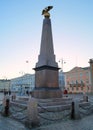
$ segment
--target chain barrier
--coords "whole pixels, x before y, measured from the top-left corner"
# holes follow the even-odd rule
[[[46,125],[62,121],[66,121],[70,119],[71,113],[71,109],[69,108],[70,109],[59,110],[55,109],[51,110],[53,109],[47,109],[49,108],[42,106],[44,105],[40,105],[43,103],[38,103],[38,109],[40,108],[42,112],[40,112],[39,111],[38,116],[40,120],[40,125]],[[23,106],[19,105],[21,106],[17,105],[19,106],[14,106],[11,104],[9,109],[10,115],[9,117],[11,118],[15,118],[14,119],[23,123],[25,123],[26,120],[27,122],[27,106]],[[90,103],[89,105],[85,106],[80,105],[79,110],[81,117],[87,116],[91,114],[92,112],[93,114],[93,104],[92,99],[89,99],[89,103]],[[1,114],[4,108],[3,104],[0,104],[0,112]]]
[[[89,101],[92,105],[93,103],[93,99],[89,98]]]
[[[0,113],[4,112],[3,111],[4,106],[3,105],[3,100],[0,100]]]
[[[26,114],[24,117],[22,113],[21,114],[15,114],[15,115],[12,114],[10,117],[14,118],[13,118],[21,121],[27,118]],[[23,116],[23,117],[22,116]]]
[[[24,108],[20,110],[16,110],[13,106],[9,107],[11,108],[11,111],[16,112],[24,112],[22,111],[27,110],[27,107]]]
[[[14,106],[10,105],[11,106],[10,109],[10,118],[14,118],[16,120],[24,123],[27,119],[27,107],[23,108],[21,108],[18,106],[17,105],[14,109]]]
[[[81,115],[81,116],[85,116],[90,115],[93,111],[93,104],[89,104],[88,106],[81,106],[79,107],[79,111]]]
[[[38,107],[39,107],[47,112],[54,112],[50,110],[46,110],[48,109],[44,107],[39,104],[38,103]],[[55,110],[55,112],[56,112],[56,111]]]
[[[27,106],[22,106],[24,107],[20,106],[14,106],[11,104],[9,104],[9,117],[14,119],[23,123],[27,120]],[[3,99],[1,104],[1,99],[0,102],[0,112],[3,116],[4,114],[6,102],[6,100],[4,105],[3,101]]]
[[[0,113],[2,113],[4,107],[3,104],[0,104]]]
[[[43,112],[38,114],[38,115],[40,119],[40,125],[46,125],[47,123],[47,125],[52,123],[55,122],[59,122],[60,121],[69,119],[71,114],[71,110],[70,109],[68,110],[58,111],[57,109],[56,111],[48,110],[48,109],[44,107],[39,104],[38,105],[43,111]]]
[[[68,114],[64,116],[64,114],[62,118],[51,119],[43,116],[40,114],[38,114],[40,117],[46,120],[53,121],[58,121],[63,120],[64,117],[66,117],[70,116],[70,113],[68,113]],[[50,115],[50,113],[45,113],[48,115]],[[61,114],[63,114],[62,112]],[[59,112],[59,114],[60,114],[60,113]]]
[[[79,107],[85,110],[90,109],[90,107],[93,105],[89,104],[88,106],[81,106]]]

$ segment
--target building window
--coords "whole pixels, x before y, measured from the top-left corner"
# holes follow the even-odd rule
[[[82,73],[80,73],[80,77],[82,77]]]
[[[69,85],[69,81],[67,81],[67,85]]]
[[[88,76],[88,72],[86,72],[86,76]]]
[[[86,79],[86,83],[89,83],[88,79],[87,81]]]
[[[66,89],[69,91],[69,88]]]

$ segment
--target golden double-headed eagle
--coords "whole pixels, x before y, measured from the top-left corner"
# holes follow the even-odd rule
[[[54,6],[50,6],[46,7],[46,8],[42,10],[42,15],[44,15],[44,17],[48,17],[49,18],[50,17],[50,13],[48,11],[52,9],[53,7]]]

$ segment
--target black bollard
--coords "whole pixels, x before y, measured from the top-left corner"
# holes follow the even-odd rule
[[[71,105],[72,105],[71,108],[72,106],[71,113],[71,119],[75,119],[75,114],[74,105],[75,105],[73,101]]]
[[[9,89],[9,97],[11,95],[11,91]]]
[[[13,102],[13,96],[12,94],[11,99]]]
[[[86,98],[86,102],[88,102],[88,95]]]
[[[88,102],[88,97],[89,96],[85,95],[84,94],[83,99],[85,102]]]
[[[9,114],[9,99],[6,99],[6,103],[4,113],[5,116],[8,116]]]

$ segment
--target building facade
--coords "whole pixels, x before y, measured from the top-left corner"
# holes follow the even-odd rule
[[[0,80],[0,92],[7,91],[9,91],[10,87],[10,80],[5,79],[1,79],[3,80]]]
[[[76,67],[71,70],[65,73],[65,87],[68,91],[68,93],[87,93],[91,92],[91,84],[90,71],[90,67],[80,68],[82,67]]]
[[[61,69],[59,72],[59,87],[60,87],[63,92],[65,88],[65,78],[64,73]]]
[[[11,86],[10,84],[11,88],[11,91],[15,91],[21,93],[21,94],[25,94],[26,91],[32,91],[35,85],[35,75],[33,74],[27,74],[23,75],[23,76],[12,79],[11,80]]]
[[[91,71],[90,67],[83,67],[85,68],[79,67],[74,67],[73,69],[67,72],[59,71],[59,86],[63,92],[65,88],[66,89],[68,90],[68,93],[90,93],[92,89],[91,88]],[[35,74],[27,74],[23,75],[23,76],[12,79],[11,78],[11,82],[10,86],[12,91],[17,91],[24,94],[27,91],[25,90],[32,91],[34,89],[35,85]]]
[[[34,89],[35,85],[35,75],[33,74],[25,74],[27,75],[23,75],[23,76],[12,79],[11,80],[11,85],[10,83],[11,91],[15,91],[24,93],[24,91],[29,90],[27,91],[32,91]],[[59,72],[59,88],[60,86],[61,90],[64,90],[65,84],[65,82],[64,77],[65,79],[64,74],[62,70],[60,71]]]

